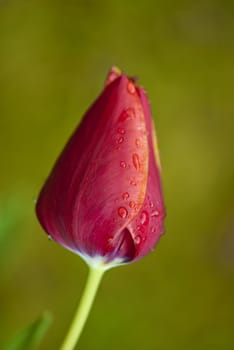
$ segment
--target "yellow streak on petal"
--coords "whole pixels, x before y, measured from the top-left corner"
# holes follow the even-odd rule
[[[138,201],[138,203],[142,205],[144,202],[147,187],[148,173],[149,159],[148,152],[148,148],[146,145],[146,149],[142,156],[144,167],[142,176],[143,174],[142,184],[142,188],[139,194]]]
[[[141,149],[142,149],[140,162],[140,166],[138,170],[141,174],[141,179],[140,184],[141,188],[138,196],[137,201],[136,211],[139,212],[140,209],[144,202],[147,186],[148,175],[149,159],[149,151],[145,126],[145,121],[144,123],[142,119],[141,121],[142,127],[142,140]]]
[[[158,143],[157,139],[155,126],[153,121],[152,120],[153,125],[152,132],[152,137],[153,143],[154,153],[156,160],[156,162],[160,171],[161,171],[161,164],[159,152]]]

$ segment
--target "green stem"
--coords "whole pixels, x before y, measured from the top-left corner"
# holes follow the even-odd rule
[[[86,321],[88,316],[96,294],[99,285],[105,269],[90,267],[89,273],[87,281],[82,297],[75,315],[67,335],[60,349],[61,350],[73,350],[75,347],[81,334]]]

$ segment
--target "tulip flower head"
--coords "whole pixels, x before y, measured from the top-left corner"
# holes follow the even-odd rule
[[[105,88],[97,99],[85,114],[81,123],[73,134],[59,157],[39,195],[36,207],[36,213],[41,224],[49,236],[61,245],[83,257],[91,265],[103,265],[105,269],[121,264],[133,262],[147,255],[155,246],[164,230],[163,225],[165,213],[162,193],[159,157],[155,133],[148,100],[143,88],[139,87],[133,79],[129,78],[116,68],[112,68],[107,78]]]

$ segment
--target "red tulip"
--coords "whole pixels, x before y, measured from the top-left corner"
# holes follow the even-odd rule
[[[148,100],[143,88],[137,86],[134,79],[129,78],[116,68],[112,68],[107,79],[106,86],[101,94],[86,113],[80,125],[75,131],[58,159],[39,196],[36,207],[37,216],[41,224],[50,237],[66,248],[80,255],[91,265],[106,264],[106,268],[119,264],[131,262],[141,258],[152,250],[163,232],[163,224],[165,213],[162,194],[158,150]]]

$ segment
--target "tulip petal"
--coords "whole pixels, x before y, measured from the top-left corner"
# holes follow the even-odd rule
[[[157,146],[155,130],[151,117],[150,106],[149,106],[147,97],[142,88],[138,88],[138,92],[144,112],[148,137],[149,151],[149,166],[148,179],[145,199],[139,213],[130,224],[128,227],[133,234],[136,250],[134,260],[140,259],[152,250],[164,231],[163,223],[165,215],[165,211],[163,199],[162,190],[160,171],[160,165],[159,154]]]
[[[136,249],[131,230],[124,230],[127,226],[139,212],[145,199],[148,173],[149,153],[145,120],[141,101],[133,82],[123,74],[108,83],[104,91],[86,114],[80,126],[76,130],[58,160],[40,194],[36,209],[38,217],[43,227],[52,238],[67,248],[80,254],[88,255],[92,257],[103,256],[105,261],[119,259],[124,261],[131,260],[136,253]]]

